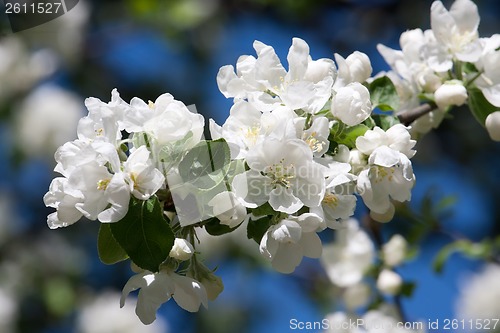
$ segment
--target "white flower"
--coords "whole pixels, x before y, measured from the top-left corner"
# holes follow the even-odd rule
[[[270,227],[263,237],[260,244],[260,253],[272,262],[272,267],[282,273],[292,273],[300,263],[303,256],[314,258],[320,258],[322,249],[321,241],[316,232],[322,228],[322,220],[316,214],[306,213],[297,217],[291,216]]]
[[[308,129],[304,130],[305,126],[305,119],[303,118],[295,123],[300,126],[300,129],[297,131],[298,137],[305,141],[309,146],[313,153],[314,157],[319,157],[325,154],[328,150],[330,142],[329,143],[328,137],[330,133],[329,122],[326,117],[318,117],[313,120],[311,125]]]
[[[389,241],[382,246],[383,261],[387,266],[392,267],[400,265],[404,260],[406,256],[407,252],[407,248],[408,244],[404,237],[398,234],[394,234]]]
[[[500,111],[496,111],[488,115],[486,119],[485,124],[487,130],[490,137],[493,141],[500,141]]]
[[[398,124],[391,127],[385,132],[378,127],[367,131],[363,136],[356,138],[356,148],[365,155],[369,155],[367,168],[360,172],[357,181],[357,190],[370,210],[372,218],[381,222],[386,222],[393,218],[394,211],[394,207],[390,200],[391,199],[401,202],[410,200],[411,196],[411,189],[415,183],[415,178],[409,157],[414,155],[415,151],[412,149],[416,142],[412,140],[408,131],[403,125]]]
[[[19,140],[19,147],[26,153],[30,155],[40,156],[52,154],[61,145],[68,141],[76,138],[76,133],[75,129],[79,120],[83,115],[83,107],[79,98],[74,94],[66,90],[56,86],[50,85],[42,85],[31,92],[22,103],[20,108],[17,113],[17,136]]]
[[[125,299],[129,293],[140,288],[136,309],[136,314],[143,323],[147,325],[155,321],[156,317],[156,312],[162,304],[166,302],[173,297],[177,304],[182,308],[190,312],[197,312],[202,303],[206,308],[208,302],[206,290],[203,285],[192,278],[180,275],[168,269],[163,269],[157,273],[145,272],[132,276],[123,288],[122,296],[120,302],[122,308],[125,304]]]
[[[344,302],[346,306],[349,310],[354,310],[360,307],[364,306],[368,304],[370,298],[371,290],[370,286],[365,283],[361,282],[356,284],[348,286],[345,290],[342,296]]]
[[[478,28],[480,20],[477,7],[471,0],[456,0],[452,5],[448,12],[441,1],[435,1],[431,7],[431,26],[437,41],[441,43],[446,47],[448,52],[459,60],[466,62],[474,62],[478,60],[481,54],[481,47],[478,36]]]
[[[153,102],[146,103],[142,100],[136,97],[131,100],[130,105],[130,110],[124,115],[124,128],[129,132],[146,132],[153,138],[159,146],[185,139],[188,134],[192,135],[188,140],[186,148],[190,148],[199,142],[203,134],[204,118],[199,114],[191,112],[183,103],[177,100],[170,94],[166,93],[161,95]]]
[[[354,82],[337,90],[336,95],[332,98],[331,110],[332,114],[346,124],[350,126],[356,125],[364,121],[370,116],[372,109],[370,98],[370,94],[367,88],[358,82]]]
[[[460,289],[460,295],[457,304],[457,310],[459,318],[476,320],[479,319],[497,319],[500,312],[500,304],[498,301],[500,298],[500,286],[498,282],[500,278],[500,267],[496,264],[487,264],[483,270],[469,277],[464,281]]]
[[[161,188],[164,184],[165,178],[161,172],[161,171],[155,168],[152,161],[149,157],[150,153],[145,146],[141,146],[131,153],[123,164],[123,171],[126,175],[130,193],[140,200],[147,200]]]
[[[377,288],[383,293],[389,295],[394,295],[398,294],[402,286],[403,281],[400,275],[393,271],[387,269],[383,269],[380,273],[377,279]]]
[[[4,102],[16,94],[27,90],[33,86],[37,81],[46,77],[53,73],[57,68],[57,60],[55,54],[45,49],[42,49],[35,52],[29,52],[28,47],[25,43],[23,38],[16,37],[13,33],[12,35],[3,37],[0,42],[0,57],[2,61],[0,65],[0,80],[3,82],[9,82],[9,84],[3,84],[0,93],[0,103]]]
[[[233,66],[225,66],[220,69],[217,77],[217,81],[220,91],[227,97],[233,97],[239,99],[246,99],[262,111],[271,111],[281,104],[292,110],[302,109],[311,113],[316,113],[322,109],[331,96],[331,90],[336,72],[335,66],[332,60],[326,59],[312,60],[309,54],[309,47],[306,42],[298,38],[293,38],[287,58],[290,70],[285,70],[275,52],[273,48],[259,41],[255,41],[253,45],[258,57],[248,56],[243,56],[238,59],[235,74]]]
[[[277,211],[292,214],[296,212],[304,205],[310,207],[319,205],[323,197],[325,189],[325,181],[322,167],[313,161],[313,154],[309,147],[304,141],[297,139],[279,140],[270,138],[264,142],[256,146],[248,153],[246,161],[250,170],[235,176],[232,183],[233,190],[236,196],[241,199],[246,207],[254,208],[267,202]]]
[[[210,123],[210,131],[213,140],[224,138],[230,147],[232,159],[238,159],[245,158],[248,151],[269,136],[282,137],[283,124],[287,123],[298,116],[288,108],[280,107],[275,108],[272,113],[268,112],[263,114],[259,111],[249,102],[242,100],[237,100],[231,108],[229,117],[226,120],[222,127],[217,125],[211,118]]]
[[[412,149],[415,145],[417,141],[412,140],[407,128],[401,124],[396,124],[385,131],[378,127],[374,127],[373,130],[369,130],[362,136],[357,138],[356,143],[357,150],[366,155],[371,155],[378,147],[385,146],[403,154],[410,158],[415,155],[416,151]]]
[[[120,164],[117,152],[113,144],[101,141],[83,142],[77,140],[64,145],[55,153],[58,164],[54,170],[61,173],[65,178],[56,178],[52,181],[49,191],[44,197],[44,201],[47,206],[56,208],[57,212],[49,215],[48,220],[49,227],[53,228],[62,227],[75,223],[82,215],[91,220],[98,219],[102,222],[117,222],[127,214],[130,197],[130,191],[125,179],[125,174],[120,171]]]
[[[54,229],[60,227],[65,227],[75,223],[83,216],[82,212],[75,207],[77,203],[83,202],[84,196],[81,191],[72,187],[66,178],[62,177],[58,177],[53,179],[49,187],[49,191],[44,196],[44,202],[46,206],[56,208],[57,211],[48,215],[47,222],[49,228]]]
[[[342,226],[342,221],[353,215],[356,204],[356,198],[349,186],[354,182],[356,178],[353,174],[349,173],[351,167],[349,163],[331,162],[326,172],[328,176],[325,194],[319,206],[310,208],[310,212],[316,214],[321,217],[329,228],[336,229]]]
[[[353,82],[357,82],[362,83],[366,81],[371,75],[372,69],[371,63],[369,57],[365,54],[359,51],[355,51],[345,59],[341,55],[337,54],[333,55],[338,66],[338,75],[337,79],[334,84],[334,91]]]
[[[185,276],[191,277],[199,281],[205,288],[207,294],[208,300],[214,301],[218,296],[224,290],[224,286],[221,278],[213,273],[216,270],[211,270],[201,263],[197,261],[192,261]]]
[[[134,299],[127,299],[128,303],[124,305],[121,309],[117,306],[120,301],[120,294],[116,292],[106,291],[85,304],[78,314],[77,321],[78,333],[110,333],[114,332],[127,333],[165,333],[169,331],[165,321],[161,318],[152,324],[147,326],[140,322],[134,312],[134,307],[131,303]]]
[[[443,84],[435,91],[434,95],[435,101],[439,109],[443,110],[452,105],[459,106],[463,105],[466,101],[468,97],[467,91],[462,82],[458,80],[450,80],[452,81],[447,81]]]
[[[475,64],[479,71],[483,71],[481,75],[475,82],[476,86],[481,90],[488,102],[497,107],[500,107],[500,70],[498,64],[500,60],[500,51],[497,50],[500,46],[500,35],[497,34],[487,38],[480,39],[483,45],[483,53],[479,61]]]
[[[170,257],[183,261],[185,261],[190,259],[194,253],[194,248],[191,243],[186,240],[187,239],[179,238],[175,238],[173,246],[169,254]]]
[[[370,210],[372,218],[381,222],[387,222],[392,219],[394,212],[394,207],[390,199],[402,202],[411,200],[411,190],[415,182],[415,178],[410,160],[405,155],[385,146],[381,146],[372,153],[369,158],[369,163],[370,167],[359,174],[357,184],[357,190]]]
[[[88,98],[85,100],[85,104],[89,112],[87,116],[79,120],[77,131],[79,139],[83,141],[92,140],[103,140],[112,143],[116,146],[119,146],[122,136],[120,131],[124,129],[122,123],[123,118],[129,107],[129,105],[122,100],[116,88],[111,92],[111,100],[109,103],[105,103],[98,99],[93,97]]]
[[[213,215],[219,219],[221,223],[230,227],[230,228],[234,228],[244,221],[247,216],[247,210],[243,205],[237,198],[233,192],[226,191],[218,193],[212,200],[208,202],[208,205],[213,207]]]
[[[330,245],[324,246],[321,261],[331,282],[340,287],[346,287],[354,285],[358,283],[362,280],[364,274],[372,264],[375,258],[375,251],[374,246],[370,238],[359,226],[357,220],[351,219],[346,222],[346,228],[335,231],[335,241]]]

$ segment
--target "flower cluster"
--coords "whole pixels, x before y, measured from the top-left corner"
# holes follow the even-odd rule
[[[241,56],[234,70],[232,65],[221,67],[217,79],[220,90],[225,96],[235,98],[229,117],[221,127],[211,121],[211,137],[225,139],[231,147],[231,158],[244,160],[248,170],[235,176],[232,183],[232,190],[238,202],[252,212],[251,220],[270,224],[260,241],[260,250],[278,272],[291,273],[304,256],[316,258],[321,255],[321,243],[316,233],[328,227],[335,229],[342,225],[342,221],[353,215],[356,204],[355,194],[359,194],[370,210],[374,219],[387,222],[394,214],[393,199],[402,202],[410,199],[410,192],[415,180],[409,158],[416,153],[412,149],[415,144],[405,126],[397,124],[385,130],[375,125],[370,117],[374,108],[366,82],[372,71],[368,56],[357,51],[346,58],[336,54],[337,67],[331,59],[311,59],[307,42],[295,37],[287,57],[288,71],[284,68],[272,47],[257,41],[253,45],[258,56]]]
[[[500,36],[496,34],[486,38],[480,38],[478,31],[480,20],[477,6],[470,0],[456,0],[448,11],[440,1],[435,1],[431,7],[431,29],[425,30],[415,29],[404,32],[400,38],[401,50],[394,50],[379,43],[378,50],[393,70],[383,74],[389,76],[396,86],[400,98],[399,113],[418,107],[421,102],[433,103],[436,107],[433,111],[421,117],[412,123],[412,133],[421,134],[439,126],[451,106],[460,106],[467,103],[480,123],[485,125],[485,120],[489,113],[484,109],[498,109],[500,105],[500,73],[497,65],[500,58]],[[498,133],[498,125],[486,123],[489,132]],[[499,139],[493,134],[491,139]],[[496,130],[490,130],[493,125]]]
[[[223,95],[234,100],[229,116],[222,126],[209,121],[211,140],[203,139],[204,119],[167,93],[147,103],[137,97],[126,103],[114,89],[109,104],[92,97],[85,101],[89,114],[78,122],[78,138],[57,149],[55,171],[62,175],[53,180],[44,199],[46,205],[57,210],[48,216],[49,228],[65,227],[85,218],[102,222],[98,240],[100,259],[109,265],[129,258],[136,273],[123,288],[122,307],[129,292],[139,289],[136,312],[144,324],[152,323],[161,304],[172,298],[185,310],[193,312],[217,297],[223,290],[222,281],[199,260],[201,254],[196,251],[196,230],[203,227],[210,235],[223,235],[245,225],[248,238],[258,242],[260,254],[279,272],[292,273],[304,257],[319,258],[324,250],[318,233],[328,228],[337,229],[336,242],[325,250],[323,258],[328,275],[334,284],[345,289],[347,307],[354,309],[366,303],[370,288],[363,282],[366,271],[374,265],[375,249],[369,237],[352,218],[360,197],[374,221],[389,222],[395,214],[394,202],[409,202],[415,179],[410,159],[416,154],[410,131],[423,132],[438,124],[450,107],[468,103],[473,114],[498,138],[499,113],[492,110],[500,105],[497,95],[499,76],[493,62],[499,56],[500,38],[479,39],[477,32],[479,21],[476,6],[468,0],[458,0],[448,12],[438,0],[431,8],[432,31],[415,30],[404,33],[401,38],[402,52],[378,46],[394,71],[373,77],[369,57],[357,51],[345,58],[336,53],[333,59],[311,59],[308,43],[295,37],[287,55],[288,70],[283,65],[272,47],[258,41],[253,42],[256,56],[247,55],[239,57],[235,68],[230,65],[220,68],[216,81]],[[382,249],[382,263],[377,266],[377,287],[382,294],[396,295],[401,292],[402,278],[393,270],[405,257],[406,241],[396,235]],[[409,122],[403,115],[423,102],[437,109]]]

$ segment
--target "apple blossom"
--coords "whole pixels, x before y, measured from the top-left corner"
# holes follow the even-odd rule
[[[500,267],[496,264],[488,264],[480,271],[475,273],[463,280],[459,292],[459,296],[456,305],[456,307],[459,318],[469,320],[487,319],[489,320],[497,318],[500,311],[500,305],[498,302],[500,295],[500,289],[498,283],[500,276]]]
[[[338,74],[337,79],[334,84],[334,91],[353,82],[365,82],[370,76],[372,72],[372,68],[370,60],[366,54],[358,51],[355,51],[345,59],[340,55],[335,53],[334,57],[336,62],[338,66]]]
[[[382,293],[390,295],[394,295],[398,294],[402,286],[403,281],[400,275],[395,272],[388,269],[383,269],[380,273],[377,279],[377,284],[376,282],[377,287]]]
[[[304,141],[296,139],[278,140],[270,137],[265,143],[260,143],[248,152],[246,160],[250,170],[235,176],[232,185],[236,197],[241,199],[245,207],[254,208],[267,202],[277,211],[291,214],[296,212],[304,205],[309,207],[318,206],[322,199],[325,189],[325,182],[323,169],[313,161],[313,154],[309,147]]]
[[[375,251],[374,246],[369,236],[360,228],[357,220],[351,219],[346,221],[346,227],[342,229],[336,230],[335,241],[331,244],[324,246],[321,261],[326,272],[332,283],[340,287],[346,287],[354,285],[361,281],[365,273],[373,263],[375,256]]]
[[[213,199],[208,202],[208,206],[209,205],[213,207],[213,215],[219,219],[221,223],[230,227],[233,228],[237,226],[245,220],[247,216],[247,211],[243,204],[239,201],[233,192],[226,191],[217,194]]]
[[[169,254],[170,257],[183,261],[189,260],[194,253],[194,248],[192,244],[185,239],[181,238],[175,238],[173,246]]]
[[[174,298],[178,305],[189,312],[196,312],[202,304],[206,307],[208,302],[206,291],[203,285],[191,278],[177,274],[168,268],[164,268],[157,273],[153,273],[146,271],[132,276],[124,286],[120,303],[122,308],[125,304],[126,298],[130,292],[140,289],[136,307],[136,314],[143,323],[147,325],[152,323],[156,318],[156,312],[163,303],[167,302],[170,298]]]
[[[333,115],[349,126],[354,126],[364,121],[370,116],[372,109],[369,92],[367,88],[358,82],[353,82],[344,87],[339,88],[332,100],[331,110]]]
[[[260,245],[260,250],[261,254],[271,261],[274,269],[282,273],[292,273],[300,263],[303,256],[314,258],[320,258],[322,249],[320,237],[315,232],[321,230],[322,226],[322,220],[316,214],[306,213],[296,217],[290,216],[271,226],[262,238]]]
[[[452,105],[456,106],[460,106],[464,104],[468,97],[467,91],[462,82],[458,80],[451,80],[443,83],[434,93],[435,101],[439,109],[443,110]]]
[[[407,248],[408,244],[404,237],[398,234],[394,234],[389,240],[389,241],[382,246],[383,261],[386,266],[392,267],[400,265],[404,260],[406,256],[407,252]]]
[[[235,74],[233,66],[229,65],[221,68],[217,76],[217,82],[220,90],[227,98],[246,99],[261,111],[270,111],[282,104],[292,110],[302,109],[313,114],[322,109],[331,96],[331,90],[336,74],[336,69],[332,60],[326,59],[312,60],[309,55],[309,47],[306,42],[299,38],[294,38],[287,57],[289,70],[285,70],[273,48],[259,41],[255,41],[253,45],[258,57],[248,56],[243,56],[238,59]]]
[[[445,46],[447,52],[458,60],[468,62],[474,62],[478,60],[481,54],[481,48],[478,36],[478,28],[480,20],[477,7],[471,0],[456,0],[452,5],[448,12],[441,1],[434,1],[431,7],[431,26],[437,41]]]

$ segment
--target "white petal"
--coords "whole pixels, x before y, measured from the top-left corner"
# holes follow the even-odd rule
[[[226,98],[234,97],[240,92],[236,89],[231,89],[230,84],[234,81],[240,80],[235,73],[233,65],[227,65],[220,68],[217,77],[217,82],[219,89]]]
[[[432,30],[437,40],[448,45],[452,39],[452,35],[457,29],[455,21],[452,15],[446,9],[441,1],[434,1],[431,6],[431,24]]]
[[[269,195],[269,203],[273,208],[274,210],[279,211],[290,214],[297,212],[303,205],[302,201],[294,195],[292,191],[281,186],[278,186],[274,189],[273,189]]]
[[[295,269],[300,263],[303,257],[302,252],[302,248],[299,244],[291,243],[281,243],[278,251],[274,257],[272,263],[272,267],[278,272],[287,274],[292,273]]]
[[[490,87],[486,87],[481,89],[484,96],[487,100],[488,102],[497,107],[500,107],[500,83],[496,85]]]
[[[311,232],[307,233],[303,233],[300,242],[301,246],[302,244],[303,251],[303,255],[307,257],[313,258],[317,258],[321,257],[322,251],[322,246],[321,241],[319,237],[316,232]]]
[[[202,284],[195,280],[191,278],[183,276],[178,275],[174,273],[172,276],[174,283],[174,292],[172,296],[178,305],[182,308],[190,312],[197,312],[202,303],[206,308],[208,305],[208,301],[207,294],[205,288]]]
[[[289,68],[287,76],[287,80],[290,82],[303,79],[307,70],[309,58],[309,47],[307,43],[303,40],[299,38],[293,38],[292,42],[292,46],[290,47],[289,52],[287,57]]]
[[[477,6],[472,1],[468,0],[455,0],[450,9],[450,14],[454,19],[461,33],[472,33],[477,31],[480,22],[480,18]]]

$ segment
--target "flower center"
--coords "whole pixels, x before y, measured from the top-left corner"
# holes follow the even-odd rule
[[[102,191],[106,190],[106,189],[110,182],[110,179],[102,179],[97,182],[97,189],[100,190],[104,190]]]
[[[310,148],[314,153],[319,152],[324,148],[324,142],[321,141],[317,139],[317,132],[312,132],[305,140],[305,141],[309,146]]]
[[[293,164],[285,165],[284,160],[285,159],[281,159],[280,162],[267,167],[265,171],[266,176],[271,177],[273,185],[278,185],[282,186],[286,188],[291,188],[291,180],[295,178],[295,168]]]
[[[372,178],[374,183],[378,183],[383,181],[386,179],[390,182],[392,182],[394,177],[395,168],[398,166],[396,164],[396,167],[390,167],[374,166],[372,167],[374,172],[373,171],[371,179]]]
[[[242,128],[243,134],[246,140],[253,145],[255,145],[256,142],[259,135],[260,130],[260,126],[254,125],[256,126],[248,127],[245,129]]]
[[[338,203],[338,197],[334,194],[330,193],[326,193],[324,199],[323,197],[322,203],[332,207],[337,207]]]

